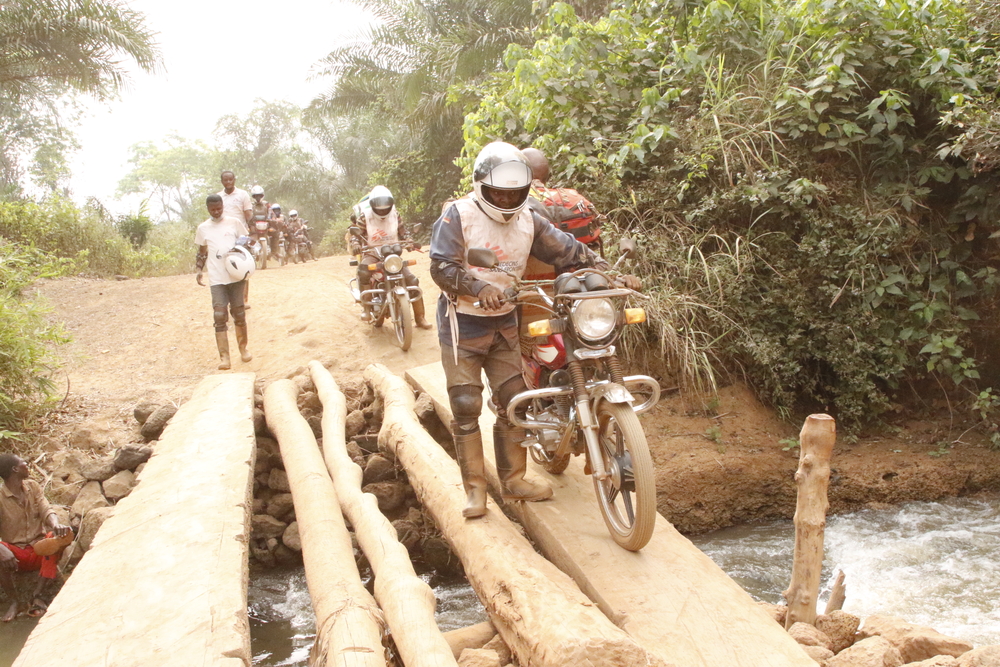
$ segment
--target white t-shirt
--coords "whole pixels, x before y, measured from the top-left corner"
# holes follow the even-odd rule
[[[253,211],[253,204],[249,193],[244,190],[235,187],[231,194],[227,194],[224,189],[217,193],[223,198],[224,210],[223,215],[233,217],[245,224],[245,215],[244,211]],[[249,232],[244,231],[244,236]]]
[[[195,244],[199,246],[208,245],[208,256],[205,269],[207,273],[210,285],[221,285],[236,282],[229,274],[224,263],[226,253],[234,247],[239,237],[246,234],[245,224],[242,219],[224,216],[218,219],[210,218],[198,225],[196,231]]]

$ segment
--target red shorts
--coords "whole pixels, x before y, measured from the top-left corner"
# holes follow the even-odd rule
[[[0,542],[9,549],[13,554],[18,563],[18,571],[39,571],[40,576],[47,579],[56,579],[58,572],[58,564],[61,551],[51,556],[41,556],[36,554],[32,546],[20,547],[4,542]]]

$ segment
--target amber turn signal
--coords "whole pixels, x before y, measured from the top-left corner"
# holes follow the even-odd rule
[[[409,266],[413,266],[416,265],[417,261],[412,259],[405,261],[405,265]]]
[[[378,264],[370,264],[366,266],[368,270],[373,272],[377,270],[378,270]]]
[[[643,308],[625,308],[625,320],[627,324],[642,323],[646,321],[646,315]]]
[[[552,333],[551,325],[549,320],[542,320],[534,322],[528,324],[528,334],[535,337],[547,336]]]

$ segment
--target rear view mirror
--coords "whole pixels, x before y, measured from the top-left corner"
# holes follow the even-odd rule
[[[360,228],[356,226],[350,226],[348,232],[353,236],[361,236],[362,232]]]
[[[495,267],[497,263],[497,258],[494,251],[486,248],[470,248],[467,253],[467,260],[470,265],[482,268],[490,269]]]

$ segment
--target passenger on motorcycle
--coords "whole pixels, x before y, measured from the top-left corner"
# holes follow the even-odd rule
[[[284,234],[286,240],[289,236],[287,222],[281,211],[281,207],[279,203],[275,203],[270,206],[269,230],[270,252],[270,256],[277,259],[277,251],[279,243],[279,234]]]
[[[374,186],[367,198],[362,200],[367,206],[355,205],[354,212],[358,227],[362,230],[363,239],[351,238],[351,254],[361,254],[362,250],[361,244],[369,246],[378,246],[391,243],[405,243],[410,251],[420,247],[415,244],[397,212],[391,192],[384,186]],[[379,260],[374,255],[366,254],[359,260],[357,276],[360,292],[370,289],[370,272],[366,267]],[[414,322],[418,328],[429,329],[433,327],[426,319],[424,302],[422,295],[412,303]],[[404,265],[402,271],[406,286],[419,286],[419,280],[410,270],[408,266]],[[372,316],[370,305],[365,303],[361,320],[368,322]]]
[[[515,305],[503,301],[503,290],[513,284],[506,273],[470,266],[467,261],[467,249],[475,247],[491,248],[496,254],[501,267],[515,276],[521,277],[531,256],[568,271],[591,265],[607,269],[607,264],[587,247],[526,207],[532,179],[527,159],[514,145],[494,141],[478,154],[473,167],[473,193],[452,203],[434,225],[431,242],[431,276],[442,292],[437,311],[437,322],[450,403],[454,418],[451,428],[468,501],[462,515],[471,519],[486,514],[486,484],[482,443],[478,420],[482,407],[481,371],[485,369],[497,415],[493,439],[503,500],[545,500],[553,495],[550,486],[525,480],[526,451],[521,445],[526,433],[510,426],[505,409],[511,397],[526,389],[522,374]]]

